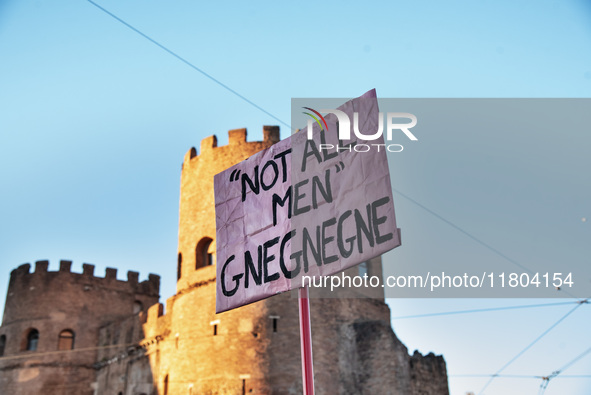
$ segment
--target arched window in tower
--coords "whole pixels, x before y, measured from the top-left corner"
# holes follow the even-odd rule
[[[177,281],[180,280],[181,276],[182,266],[182,255],[179,251],[177,261]]]
[[[201,239],[198,243],[196,247],[196,264],[195,268],[198,269],[205,266],[209,266],[214,264],[214,247],[212,238],[205,238]]]
[[[0,357],[4,355],[5,348],[6,342],[6,337],[5,335],[1,335],[0,338]]]
[[[68,350],[72,350],[74,347],[74,343],[75,335],[73,331],[68,329],[61,332],[60,333],[58,339],[58,350],[62,350],[63,351]]]
[[[26,340],[26,345],[25,350],[30,351],[36,351],[38,346],[39,336],[39,331],[33,328],[34,329],[30,329],[27,335]]]

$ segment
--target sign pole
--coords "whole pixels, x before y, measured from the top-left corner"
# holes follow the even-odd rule
[[[299,288],[298,292],[300,329],[301,349],[302,372],[303,384],[303,395],[314,395],[314,377],[312,351],[311,325],[310,314],[309,293],[308,286]]]

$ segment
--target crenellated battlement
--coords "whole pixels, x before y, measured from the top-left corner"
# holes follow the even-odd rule
[[[149,307],[144,317],[143,328],[145,338],[149,341],[168,333],[172,321],[172,316],[170,313],[172,309],[176,296],[172,296],[166,300],[166,312],[162,303],[157,303]]]
[[[202,139],[200,146],[200,154],[198,155],[196,148],[192,147],[186,154],[184,160],[186,162],[198,157],[212,153],[214,150],[231,148],[239,146],[250,145],[261,145],[268,146],[277,142],[280,141],[280,130],[279,126],[263,126],[263,141],[259,141],[247,142],[247,129],[245,128],[229,130],[228,133],[229,141],[228,145],[222,146],[218,146],[218,141],[216,135],[213,135]]]
[[[68,260],[60,260],[58,271],[49,271],[49,260],[40,260],[35,262],[35,269],[31,273],[31,265],[26,263],[19,266],[11,272],[9,287],[14,291],[18,291],[21,282],[31,283],[37,281],[42,282],[46,282],[56,277],[60,279],[59,284],[63,281],[83,284],[87,287],[91,286],[102,287],[148,295],[159,295],[160,276],[155,274],[149,274],[148,279],[141,282],[139,280],[139,273],[135,271],[127,271],[127,280],[117,280],[117,274],[118,270],[115,268],[106,268],[104,277],[99,277],[94,274],[95,266],[87,263],[82,264],[82,273],[78,273],[72,272],[72,261]]]
[[[160,276],[149,274],[146,280],[140,281],[138,271],[128,271],[126,280],[117,280],[117,268],[106,268],[103,278],[95,275],[95,266],[87,263],[81,265],[81,272],[73,272],[73,265],[71,260],[61,260],[56,270],[49,270],[49,260],[39,260],[32,265],[28,263],[19,266],[11,272],[0,334],[11,340],[4,351],[8,355],[19,355],[27,344],[20,340],[26,339],[31,328],[38,330],[39,339],[36,350],[42,353],[61,350],[58,339],[62,332],[67,331],[75,338],[74,348],[92,348],[104,345],[99,338],[100,329],[113,323],[109,346],[116,341],[127,344],[141,336],[140,327],[148,308],[159,301]],[[73,357],[68,356],[68,362],[76,366],[91,366],[95,361],[95,355],[91,353],[78,353]],[[47,360],[58,362],[63,356],[47,357]],[[56,375],[52,370],[47,376]],[[78,377],[78,371],[70,377]]]

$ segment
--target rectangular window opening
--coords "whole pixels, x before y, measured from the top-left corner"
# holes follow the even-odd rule
[[[272,331],[273,333],[277,333],[278,331],[278,322],[280,318],[280,316],[276,315],[269,315],[269,317],[272,321]]]

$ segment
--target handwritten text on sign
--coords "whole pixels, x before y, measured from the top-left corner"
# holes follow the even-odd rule
[[[329,152],[319,148],[324,144],[344,146],[366,142],[357,138],[347,141],[338,141],[336,118],[329,115],[326,119],[329,131],[321,131],[319,127],[313,129],[311,140],[303,130],[215,176],[214,181],[216,213],[217,277],[216,311],[221,312],[253,302],[301,286],[301,276],[324,276],[334,274],[387,251],[400,245],[400,239],[396,226],[388,165],[385,151],[368,154],[345,149]],[[378,108],[374,90],[346,103],[338,109],[350,115],[355,111],[363,122],[359,126],[367,136],[378,128]],[[371,142],[383,144],[383,138]]]

